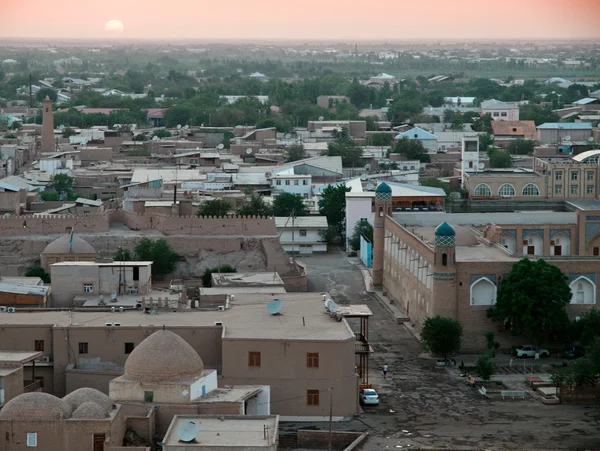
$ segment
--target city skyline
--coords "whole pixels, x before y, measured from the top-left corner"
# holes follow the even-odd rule
[[[475,0],[457,0],[453,2],[431,0],[421,4],[384,0],[378,3],[379,8],[348,7],[348,3],[337,0],[324,3],[313,0],[292,4],[270,0],[257,0],[253,2],[230,0],[224,10],[221,4],[203,4],[190,0],[181,0],[175,4],[166,4],[157,0],[106,0],[100,4],[86,4],[84,9],[78,0],[32,0],[26,4],[12,0],[4,0],[0,20],[0,38],[123,39],[158,40],[162,39],[185,40],[191,39],[256,40],[351,40],[355,39],[396,41],[421,39],[432,40],[463,40],[467,39],[508,40],[518,39],[533,40],[594,39],[600,38],[600,31],[595,23],[600,14],[600,3],[596,0],[573,0],[569,3],[552,0],[508,1],[483,5]],[[107,32],[104,25],[111,20],[123,22],[124,30],[119,34]]]

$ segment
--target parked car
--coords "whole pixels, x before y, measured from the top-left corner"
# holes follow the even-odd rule
[[[516,348],[514,352],[514,355],[519,358],[535,357],[537,351],[540,357],[550,357],[550,352],[546,349],[541,348],[538,350],[535,346],[531,345],[523,345]]]
[[[359,399],[361,404],[366,405],[378,405],[380,401],[379,397],[375,389],[361,389],[359,393]]]
[[[585,356],[585,350],[583,346],[579,345],[576,344],[571,347],[571,349],[566,352],[566,357],[569,359],[574,359]]]

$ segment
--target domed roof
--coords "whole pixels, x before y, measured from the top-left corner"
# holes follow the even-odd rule
[[[72,414],[71,418],[86,419],[103,419],[108,416],[107,412],[99,405],[97,403],[88,401],[81,404]]]
[[[41,392],[32,392],[22,394],[14,398],[7,402],[0,412],[0,419],[4,419],[8,420],[17,419],[33,420],[40,419],[44,420],[57,419],[66,419],[71,416],[72,410],[69,404],[63,400],[59,398],[49,394]]]
[[[377,193],[385,193],[390,194],[392,193],[392,189],[391,188],[386,182],[381,182],[377,187],[375,191]]]
[[[124,377],[131,380],[147,383],[187,381],[202,376],[204,369],[203,362],[197,352],[183,339],[175,333],[164,329],[156,332],[141,342],[132,352],[125,363],[124,372]]]
[[[444,222],[438,226],[435,230],[435,235],[438,236],[447,236],[449,237],[457,235],[454,229],[451,225],[446,222]]]
[[[74,411],[79,408],[83,403],[92,402],[96,404],[107,413],[113,409],[113,401],[108,396],[96,389],[84,387],[76,390],[70,393],[62,399],[69,404]]]
[[[96,250],[91,245],[81,238],[75,235],[73,237],[71,246],[71,234],[66,234],[48,244],[42,253],[45,254],[66,254],[70,253],[79,254],[96,254]]]

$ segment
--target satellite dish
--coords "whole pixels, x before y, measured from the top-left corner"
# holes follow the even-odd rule
[[[158,141],[159,140],[158,136],[154,135],[156,136],[153,136],[152,141]]]
[[[318,119],[319,121],[323,121],[324,119],[323,115],[322,117],[321,115]]]
[[[478,169],[484,169],[485,165],[484,163],[479,163],[478,165]]]
[[[330,313],[335,313],[337,312],[339,307],[338,306],[333,300],[329,300],[327,308]]]
[[[571,141],[571,136],[569,135],[567,135],[564,137],[564,141]]]
[[[269,170],[268,172],[265,173],[265,177],[267,178],[271,178],[272,174]]]
[[[270,301],[269,301],[267,305],[267,309],[268,313],[272,315],[276,315],[280,314],[281,311],[283,306],[283,301],[277,298],[275,298]]]
[[[286,140],[287,139],[290,139],[291,137],[291,133],[290,135],[289,133],[285,135]]]
[[[375,185],[373,183],[369,182],[368,184],[367,182],[366,189],[367,191],[371,191],[375,189]]]
[[[252,154],[253,150],[252,148],[247,148],[245,151],[245,153],[249,155]]]
[[[189,129],[189,125],[186,124],[183,128],[185,129],[183,130],[188,130]]]
[[[198,151],[201,149],[198,147],[197,146],[195,150]]]
[[[591,143],[595,142],[594,141],[594,138],[593,137],[590,137],[586,140]]]
[[[187,421],[182,424],[178,430],[178,435],[181,442],[189,443],[195,440],[200,428],[198,424],[194,421]]]
[[[110,297],[111,301],[115,301],[117,298],[117,293],[113,291],[112,293],[111,291]]]
[[[360,178],[362,181],[366,181],[368,177],[367,176],[366,174],[362,174],[360,177]]]
[[[181,124],[178,124],[176,128],[179,130],[182,128]]]
[[[222,143],[218,145],[217,148],[217,149],[222,150],[224,147],[224,143],[223,145]]]

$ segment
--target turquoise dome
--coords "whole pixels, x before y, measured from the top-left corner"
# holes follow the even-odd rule
[[[451,225],[446,222],[444,222],[438,226],[435,230],[435,235],[438,236],[453,237],[457,234],[456,233],[454,229]]]
[[[392,193],[392,189],[391,188],[387,183],[383,182],[381,183],[380,183],[376,189],[375,193],[381,193],[390,194]]]

